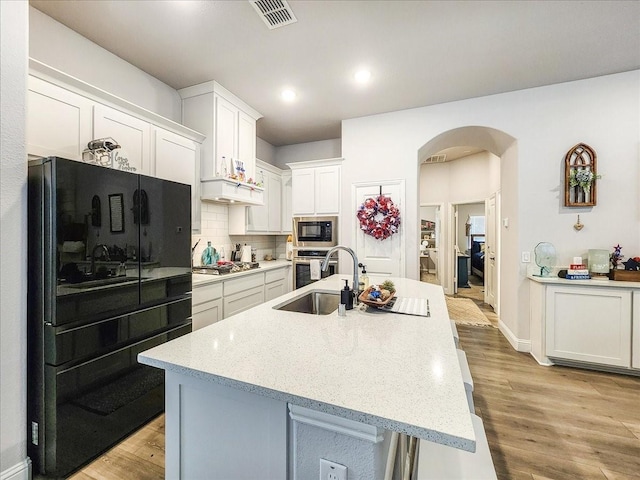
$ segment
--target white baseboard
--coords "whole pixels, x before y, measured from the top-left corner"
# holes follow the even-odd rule
[[[519,352],[529,353],[531,350],[531,340],[524,340],[517,338],[505,323],[501,320],[499,320],[499,329],[503,335],[509,342],[514,349]]]
[[[31,480],[32,476],[32,464],[31,459],[27,457],[21,462],[5,470],[0,473],[0,480]]]

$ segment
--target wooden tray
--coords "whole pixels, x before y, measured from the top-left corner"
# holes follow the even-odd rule
[[[384,301],[380,302],[368,300],[368,296],[373,287],[369,287],[369,288],[362,292],[358,298],[360,302],[373,307],[380,308],[386,306],[394,297],[396,292],[395,290],[391,291],[391,295]]]
[[[620,281],[631,281],[640,282],[640,271],[626,270],[614,269],[610,270],[609,277],[611,280]]]

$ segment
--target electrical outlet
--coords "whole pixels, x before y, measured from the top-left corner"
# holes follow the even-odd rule
[[[347,467],[321,458],[320,461],[320,480],[347,480]]]
[[[522,252],[522,263],[530,263],[531,260],[530,256],[530,252],[526,251]]]

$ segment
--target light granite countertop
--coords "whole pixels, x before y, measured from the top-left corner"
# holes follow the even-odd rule
[[[349,310],[344,318],[336,313],[320,316],[277,310],[272,307],[312,290],[338,291],[352,275],[334,275],[325,279],[139,354],[138,359],[141,363],[207,381],[213,382],[390,430],[470,451],[475,450],[475,438],[443,293],[441,287],[407,279],[394,278],[398,297],[429,298],[431,318],[383,312],[371,308]]]
[[[281,259],[270,261],[263,261],[259,262],[260,266],[258,268],[232,273],[219,275],[207,274],[200,274],[194,273],[192,276],[192,281],[193,287],[238,278],[242,276],[250,275],[275,269],[291,267],[292,263],[293,262]]]

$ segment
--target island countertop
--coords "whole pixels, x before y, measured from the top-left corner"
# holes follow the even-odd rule
[[[139,354],[138,359],[141,363],[246,391],[394,431],[470,451],[475,450],[475,438],[443,293],[441,287],[407,279],[393,278],[398,297],[429,298],[431,317],[426,317],[389,313],[367,308],[347,311],[346,317],[339,317],[337,311],[327,315],[315,315],[277,310],[272,307],[312,290],[338,291],[351,275],[335,275]]]

